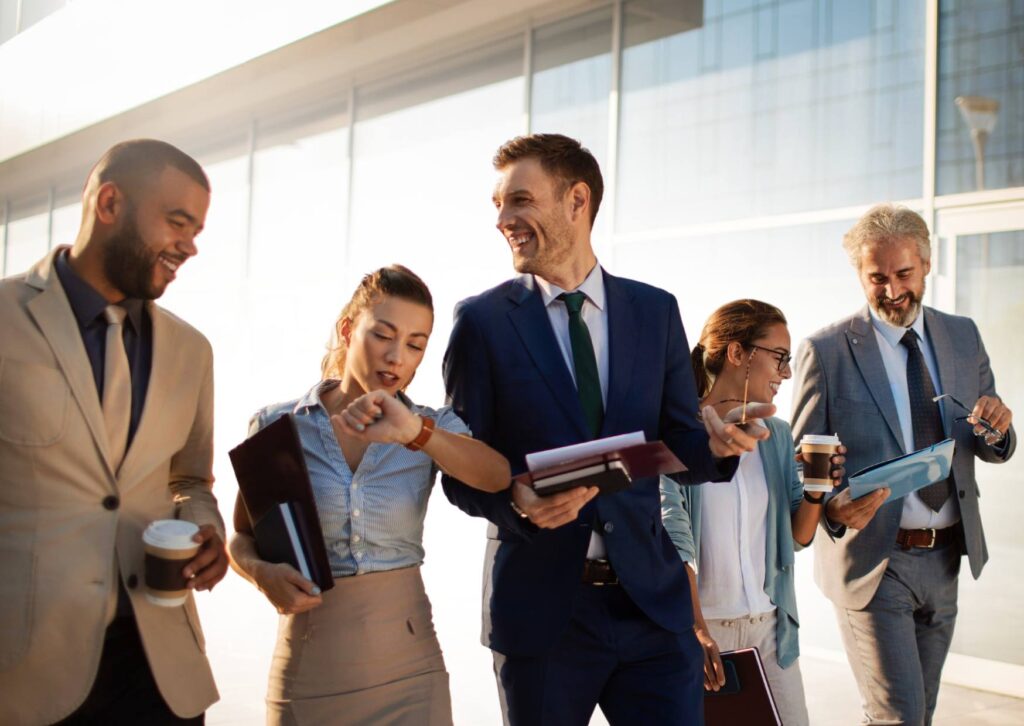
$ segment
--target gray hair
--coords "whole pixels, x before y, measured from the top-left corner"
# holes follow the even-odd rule
[[[877,204],[867,211],[843,237],[843,246],[853,266],[859,270],[861,257],[865,247],[884,244],[888,245],[908,239],[915,241],[920,258],[926,262],[930,261],[931,252],[930,235],[927,225],[921,216],[908,208],[889,203]]]

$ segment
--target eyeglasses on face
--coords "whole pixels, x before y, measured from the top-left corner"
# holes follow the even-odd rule
[[[972,413],[973,409],[967,406],[950,394],[941,394],[932,398],[933,402],[937,402],[943,399],[947,399],[960,408],[968,413],[968,415],[953,418],[953,422],[967,421]],[[990,434],[998,438],[1002,438],[1003,434],[1000,430],[992,426],[990,422],[983,418],[977,417],[977,425],[979,425],[984,429],[984,433],[977,435],[983,435]]]
[[[745,346],[754,349],[765,351],[777,361],[778,365],[777,371],[781,374],[792,361],[792,355],[786,352],[761,346],[750,343]]]

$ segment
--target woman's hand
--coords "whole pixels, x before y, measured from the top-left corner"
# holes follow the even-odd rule
[[[322,604],[319,587],[304,577],[289,564],[261,562],[252,575],[255,583],[277,610],[280,614],[295,614],[308,611]]]
[[[422,424],[420,418],[406,407],[401,401],[384,391],[378,390],[364,394],[356,399],[340,412],[331,417],[343,433],[359,440],[377,443],[396,443],[404,445],[414,440],[419,434]]]
[[[726,684],[725,673],[717,644],[706,629],[698,624],[694,626],[694,631],[704,653],[704,689],[710,691],[717,691]]]

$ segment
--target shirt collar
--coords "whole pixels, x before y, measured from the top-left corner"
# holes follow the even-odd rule
[[[908,329],[914,330],[921,341],[925,340],[924,313],[923,305],[910,327],[896,326],[882,319],[873,307],[869,305],[869,311],[874,328],[878,331],[886,342],[894,349],[898,349],[902,339]]]
[[[322,396],[340,385],[340,379],[324,379],[316,384],[302,397],[296,403],[293,413],[307,413],[312,409],[321,408],[327,413],[327,408],[323,405]],[[399,391],[395,396],[408,407],[415,412],[422,408],[413,403],[404,392]]]
[[[577,287],[575,291],[583,292],[591,303],[601,311],[605,308],[605,289],[601,265],[596,263],[590,272],[581,284]],[[567,291],[534,274],[535,280],[541,293],[543,302],[546,308],[563,293]]]
[[[56,271],[67,298],[80,327],[84,328],[92,324],[99,318],[110,303],[94,288],[77,274],[67,260],[67,251],[56,255]],[[137,333],[141,330],[144,301],[136,298],[127,298],[117,304],[126,310],[128,319]]]

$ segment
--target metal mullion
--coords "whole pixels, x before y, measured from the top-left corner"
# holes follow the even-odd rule
[[[623,26],[623,0],[613,0],[611,44],[611,86],[609,95],[608,126],[608,148],[607,168],[604,176],[608,231],[604,244],[608,249],[611,258],[609,261],[613,266],[615,262],[616,217],[617,203],[620,110]]]
[[[527,26],[524,32],[524,49],[523,66],[524,88],[524,99],[523,103],[524,113],[524,134],[529,135],[532,130],[532,81],[533,59],[533,26],[532,21],[528,21]]]
[[[922,181],[923,217],[927,222],[932,233],[932,240],[938,251],[937,223],[935,199],[936,186],[937,130],[938,39],[939,0],[926,0],[925,11],[925,36],[923,134]],[[931,275],[935,275],[941,264],[932,265]],[[929,294],[929,301],[934,301],[934,285]]]

